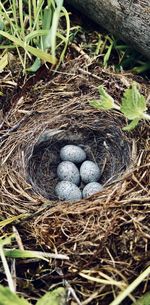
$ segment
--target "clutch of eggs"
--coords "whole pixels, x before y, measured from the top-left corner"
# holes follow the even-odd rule
[[[60,200],[72,201],[76,201],[82,198],[86,198],[102,190],[103,187],[98,181],[101,175],[101,172],[98,166],[95,162],[86,159],[86,154],[84,150],[80,146],[74,145],[66,145],[60,149],[60,157],[62,161],[57,168],[57,176],[61,181],[56,185],[55,192],[57,196]],[[79,187],[80,181],[86,184],[82,193]],[[79,168],[80,165],[80,170]]]

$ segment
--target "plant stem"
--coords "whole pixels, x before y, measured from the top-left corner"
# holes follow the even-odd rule
[[[9,287],[12,292],[15,292],[15,290],[11,274],[9,268],[7,261],[4,254],[3,248],[4,247],[0,246],[0,254],[3,265],[7,279]]]
[[[146,113],[143,113],[142,118],[146,120],[150,120],[150,115]]]
[[[120,106],[118,106],[118,105],[114,103],[113,108],[120,111]]]
[[[108,305],[117,305],[121,304],[122,301],[134,290],[135,290],[136,287],[148,276],[149,276],[150,272],[150,265],[146,270],[139,275],[127,288],[117,296],[115,300]]]

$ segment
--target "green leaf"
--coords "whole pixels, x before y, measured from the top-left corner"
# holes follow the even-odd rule
[[[11,244],[13,238],[15,238],[15,234],[11,234],[10,236],[4,238],[2,237],[4,236],[0,237],[0,247],[4,247],[6,245]]]
[[[40,49],[38,49],[28,45],[24,45],[24,49],[28,51],[35,56],[45,61],[46,62],[48,62],[52,64],[56,64],[57,60],[56,57],[55,57],[52,55],[48,54]]]
[[[1,57],[0,60],[0,72],[2,72],[7,65],[8,63],[8,53],[7,53]]]
[[[56,1],[57,6],[60,10],[63,5],[63,0],[56,0]]]
[[[45,258],[46,255],[44,253],[40,252],[40,253],[37,251],[26,250],[14,249],[4,249],[4,253],[6,257],[17,258],[24,258],[22,259],[29,258],[36,258],[41,259],[47,261],[49,260]]]
[[[44,36],[42,37],[43,49],[45,50],[51,47],[51,34],[52,36],[51,29],[50,31],[53,16],[53,12],[51,7],[46,7],[44,10],[44,12],[42,20],[43,29],[49,30],[48,31],[48,33]]]
[[[4,28],[4,23],[1,19],[0,21],[0,30],[3,30]]]
[[[132,123],[130,123],[122,129],[125,131],[129,131],[133,129],[138,125],[139,119],[135,119],[130,122]]]
[[[103,85],[99,85],[101,86],[98,86],[98,91],[101,97],[101,101],[106,100],[110,100],[112,102],[112,106],[114,102],[114,99],[108,94]]]
[[[97,109],[101,109],[106,110],[115,109],[119,110],[120,108],[119,106],[115,104],[114,100],[106,91],[105,89],[102,85],[98,87],[98,89],[100,96],[100,100],[94,100],[90,102],[90,105],[96,108]]]
[[[101,109],[101,101],[99,100],[93,100],[89,102],[90,106],[91,106],[97,109]]]
[[[143,295],[143,296],[138,299],[140,300],[138,300],[133,304],[131,305],[150,305],[150,292],[147,293]]]
[[[29,45],[25,42],[12,35],[10,35],[10,34],[0,30],[0,35],[1,35],[5,37],[9,40],[13,42],[14,42],[15,45],[24,48],[24,50],[28,51],[29,52],[35,56],[46,62],[50,62],[52,64],[56,64],[57,60],[55,56],[48,54],[40,49],[38,49]]]
[[[0,228],[2,228],[11,223],[16,221],[21,218],[25,218],[28,214],[21,214],[17,216],[13,216],[5,219],[1,221],[0,222]]]
[[[31,42],[29,41],[36,37],[39,36],[44,36],[48,34],[48,30],[36,30],[32,32],[27,35],[26,34],[25,41],[27,43]]]
[[[131,70],[133,74],[139,74],[144,72],[150,69],[150,62],[149,61],[145,63],[144,63],[139,66],[135,67]]]
[[[121,112],[130,120],[139,119],[143,117],[143,113],[147,110],[145,97],[141,94],[140,93],[135,82],[134,82],[132,86],[132,88],[128,89],[125,90],[124,95],[122,99]]]
[[[109,110],[114,108],[112,104],[111,100],[107,99],[102,101],[100,100],[92,100],[90,103],[90,105],[97,109]]]
[[[34,62],[30,67],[26,69],[26,71],[33,72],[35,72],[40,68],[41,64],[41,60],[38,58],[36,58]]]
[[[53,10],[51,6],[47,6],[43,9],[42,22],[42,28],[48,30],[50,29],[52,21],[53,14]]]
[[[6,287],[3,287],[1,284],[0,286],[0,305],[31,305],[28,301],[21,297],[21,298],[14,293],[10,291],[10,289]]]
[[[107,51],[104,57],[103,63],[105,68],[106,66],[107,68],[107,66],[112,50],[113,46],[113,42],[112,40],[110,45],[111,46],[109,46]]]
[[[1,19],[0,21],[0,30],[3,30],[4,28],[4,23]],[[2,42],[3,38],[0,34],[0,42]]]
[[[66,292],[64,288],[62,287],[60,287],[52,291],[48,292],[41,298],[37,301],[36,305],[65,305],[66,303]]]

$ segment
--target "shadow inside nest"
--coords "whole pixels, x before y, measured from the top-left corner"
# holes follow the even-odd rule
[[[32,186],[35,192],[51,200],[58,200],[55,194],[55,187],[58,182],[57,171],[57,167],[60,162],[60,149],[67,144],[71,144],[78,145],[84,149],[87,155],[87,159],[96,162],[100,168],[101,174],[99,182],[105,186],[113,181],[122,173],[126,170],[130,163],[131,159],[131,151],[129,141],[124,136],[120,128],[115,123],[103,118],[97,126],[92,128],[79,128],[71,127],[65,130],[61,130],[57,129],[53,130],[47,130],[40,135],[33,147],[30,147],[31,152],[30,157],[26,158],[26,162],[27,174],[29,182]]]

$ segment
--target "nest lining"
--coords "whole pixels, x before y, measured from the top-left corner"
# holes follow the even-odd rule
[[[54,190],[58,180],[56,171],[59,163],[61,162],[60,157],[60,149],[67,144],[74,144],[83,147],[87,155],[87,159],[91,160],[97,163],[101,171],[100,183],[106,185],[116,179],[119,174],[127,169],[130,163],[131,153],[129,142],[125,139],[121,130],[113,121],[108,125],[108,119],[103,119],[99,118],[100,122],[98,126],[94,128],[90,127],[90,129],[84,128],[73,128],[70,126],[65,130],[53,130],[53,136],[51,136],[51,130],[47,130],[42,134],[34,145],[32,154],[29,159],[26,160],[27,166],[28,178],[33,187],[36,192],[51,200],[57,200]]]

